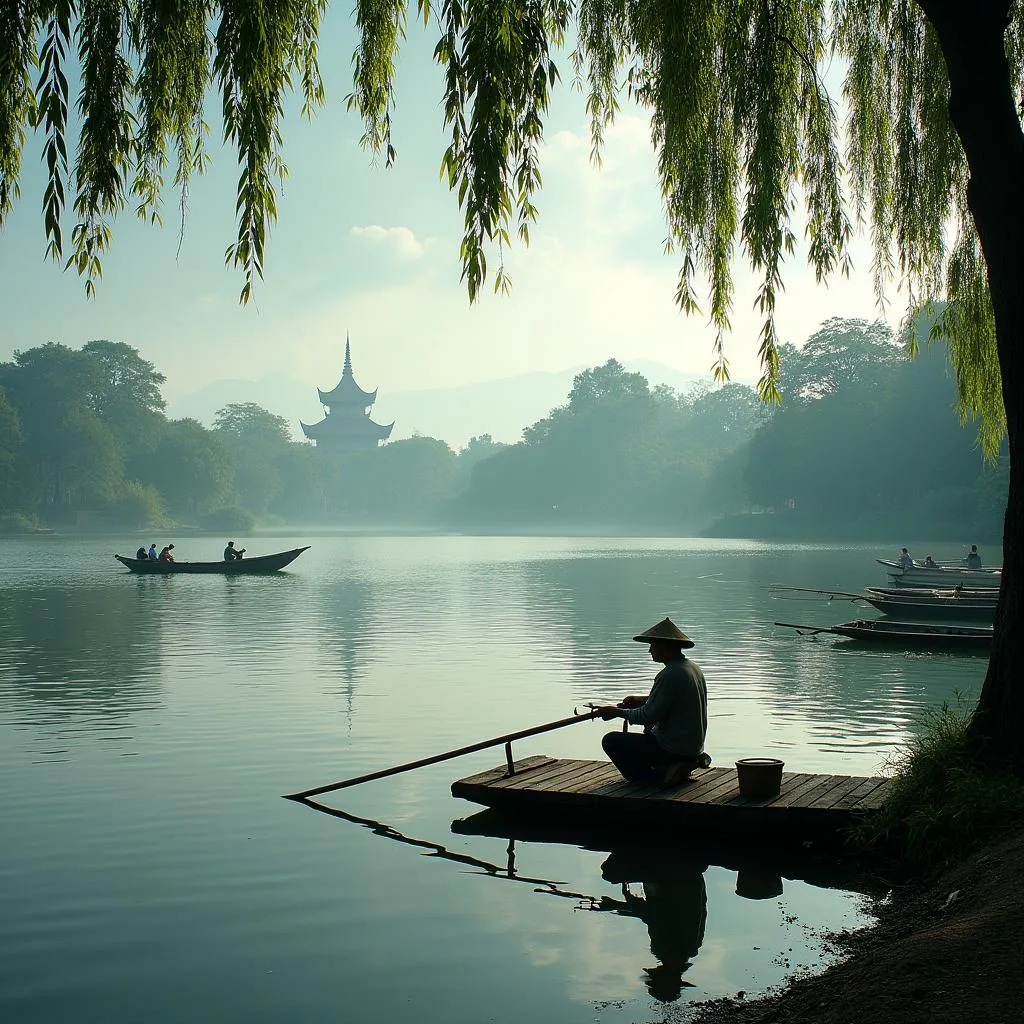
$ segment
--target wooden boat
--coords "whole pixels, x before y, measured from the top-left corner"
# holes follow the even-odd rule
[[[994,618],[999,591],[992,589],[969,589],[965,588],[937,589],[905,588],[866,588],[862,599],[886,615],[916,619],[937,620],[960,619],[991,623]]]
[[[937,564],[933,567],[917,563],[912,566],[905,567],[895,560],[885,559],[875,559],[879,564],[885,567],[887,574],[897,587],[929,588],[940,587],[946,588],[958,585],[977,588],[998,588],[1001,581],[1001,566],[992,568],[970,569],[962,565]]]
[[[780,622],[774,625],[796,629],[801,635],[811,635],[821,633],[832,633],[858,641],[915,647],[937,648],[980,648],[992,646],[993,628],[981,626],[964,626],[919,622],[904,622],[887,619],[865,620],[861,619],[842,623],[833,626],[821,627]]]
[[[149,559],[138,559],[115,554],[114,557],[132,572],[142,574],[220,574],[225,575],[258,574],[278,571],[288,565],[310,547],[306,546],[264,556],[247,557],[230,561],[194,562],[183,561],[167,562]]]

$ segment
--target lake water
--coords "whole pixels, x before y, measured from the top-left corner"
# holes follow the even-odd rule
[[[684,540],[410,537],[320,538],[287,572],[268,577],[132,577],[111,558],[157,538],[0,541],[0,773],[4,779],[0,865],[0,1020],[7,1022],[363,1021],[474,1022],[662,1020],[695,1000],[760,991],[825,958],[817,932],[864,923],[859,893],[787,878],[780,886],[715,862],[700,844],[665,844],[650,836],[624,847],[489,836],[470,819],[480,809],[450,796],[451,781],[502,762],[501,747],[327,796],[325,801],[377,829],[281,799],[283,795],[569,715],[575,705],[647,690],[656,668],[630,636],[669,613],[693,639],[711,694],[708,748],[718,765],[757,753],[782,756],[790,770],[874,775],[909,734],[920,711],[960,691],[973,700],[985,673],[984,656],[872,652],[830,636],[802,640],[773,620],[824,625],[866,614],[842,602],[780,600],[771,585],[852,590],[885,583],[875,549]],[[599,758],[604,723],[589,722],[516,744],[515,753]],[[217,558],[223,539],[178,540],[181,558]],[[239,541],[255,555],[310,542],[298,537]],[[957,553],[953,545],[928,544],[939,557]]]

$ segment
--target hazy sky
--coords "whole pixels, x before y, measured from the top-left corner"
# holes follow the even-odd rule
[[[391,392],[458,385],[536,370],[554,370],[618,360],[651,359],[687,372],[706,373],[712,361],[712,332],[701,317],[684,318],[673,305],[677,264],[663,253],[664,228],[647,123],[628,110],[609,135],[603,168],[592,168],[583,99],[568,86],[571,71],[566,55],[558,61],[564,80],[556,95],[542,156],[543,189],[530,249],[515,248],[505,260],[514,284],[511,296],[487,295],[471,308],[460,280],[461,213],[437,174],[443,151],[441,77],[430,56],[436,34],[413,23],[402,54],[394,129],[398,165],[387,171],[358,146],[362,122],[345,108],[354,38],[347,6],[331,6],[320,52],[329,102],[311,124],[292,114],[283,128],[290,177],[279,198],[279,220],[269,241],[265,278],[248,307],[239,306],[240,272],[224,267],[223,253],[234,238],[236,159],[212,140],[213,167],[193,185],[180,253],[176,194],[166,194],[163,230],[146,227],[129,212],[119,220],[96,300],[86,300],[82,280],[44,260],[41,210],[43,177],[38,140],[26,152],[21,199],[0,238],[0,359],[49,340],[77,347],[94,337],[128,342],[168,377],[163,393],[172,402],[219,378],[256,379],[279,373],[329,389],[340,376],[346,330],[351,334],[357,379],[365,387]],[[821,289],[799,257],[789,263],[778,316],[781,337],[799,344],[829,315],[874,319],[879,314],[873,299],[867,243],[857,242],[854,276]],[[734,378],[756,380],[758,316],[753,308],[756,280],[739,267],[729,357]],[[207,119],[213,123],[220,104],[215,97]],[[67,215],[63,234],[70,239],[73,218]]]

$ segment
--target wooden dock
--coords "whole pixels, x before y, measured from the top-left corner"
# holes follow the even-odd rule
[[[757,800],[740,796],[735,767],[714,767],[696,770],[690,781],[673,788],[625,782],[610,762],[533,756],[515,762],[513,775],[505,764],[452,783],[452,795],[485,805],[521,813],[569,815],[579,818],[596,818],[609,825],[652,824],[664,829],[698,827],[705,831],[760,833],[782,832],[809,836],[840,833],[851,826],[859,815],[880,808],[891,780],[885,778],[784,772],[779,795]]]

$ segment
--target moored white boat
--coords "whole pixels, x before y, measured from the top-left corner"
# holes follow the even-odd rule
[[[876,559],[886,570],[889,577],[898,587],[951,588],[959,585],[964,587],[998,589],[1001,581],[1001,566],[989,568],[973,569],[945,564],[927,566],[915,562],[912,566],[905,567],[895,560],[885,559]]]

